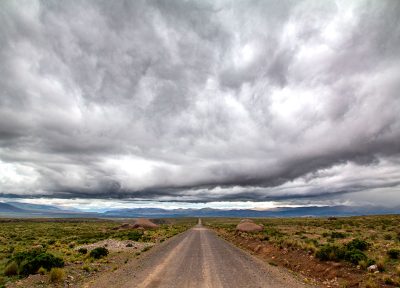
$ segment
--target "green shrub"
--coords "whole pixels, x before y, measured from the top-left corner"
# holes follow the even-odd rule
[[[149,235],[143,234],[141,238],[141,241],[146,242],[150,242],[151,240],[151,236]]]
[[[87,248],[79,248],[78,251],[80,254],[87,254],[88,251]]]
[[[145,252],[151,249],[153,247],[151,246],[147,246],[143,248],[142,251],[143,252]]]
[[[46,274],[47,270],[45,268],[41,267],[40,267],[37,272],[37,273],[42,275]]]
[[[368,259],[366,255],[360,250],[356,249],[351,249],[353,250],[349,250],[345,251],[344,256],[344,260],[348,261],[354,264],[358,264],[361,261],[367,261]]]
[[[383,258],[379,258],[376,262],[376,264],[378,268],[379,271],[381,272],[385,271],[385,259]]]
[[[46,268],[44,269],[49,270],[54,267],[64,267],[64,262],[62,259],[44,251],[39,249],[28,251],[16,253],[16,255],[10,260],[16,262],[19,268],[19,274],[25,276],[36,273],[40,267]]]
[[[387,276],[384,278],[384,283],[390,285],[395,285],[396,283],[391,277]]]
[[[357,239],[353,239],[352,241],[346,244],[346,248],[349,250],[353,250],[355,249],[363,251],[367,250],[370,245],[369,243],[363,240]]]
[[[360,262],[358,263],[361,269],[366,270],[369,265],[367,264],[370,264],[366,261],[364,260],[360,260],[362,261],[358,261]]]
[[[339,232],[332,232],[330,236],[332,237],[330,238],[338,239],[342,239],[346,238],[346,234]]]
[[[310,244],[312,244],[317,247],[319,246],[319,243],[317,239],[307,239],[306,238],[305,243]]]
[[[284,233],[283,233],[277,229],[273,227],[264,227],[264,233],[269,236],[271,237],[275,237],[276,238],[284,236]]]
[[[316,253],[317,258],[323,261],[334,261],[345,260],[354,264],[358,264],[359,262],[363,261],[367,262],[368,260],[367,256],[360,250],[353,247],[351,245],[342,247],[334,245],[327,244],[322,246]]]
[[[270,237],[266,234],[265,234],[261,236],[261,240],[264,241],[269,241],[270,239]]]
[[[90,272],[90,267],[88,265],[84,265],[82,268],[84,271],[89,272]]]
[[[107,256],[109,252],[105,247],[98,247],[94,249],[90,252],[90,257],[97,259]]]
[[[396,249],[389,249],[391,250],[387,251],[388,256],[392,259],[398,259],[400,255],[400,250]]]
[[[64,270],[60,268],[52,268],[49,275],[51,283],[52,282],[58,282],[63,280],[65,275]]]
[[[4,271],[4,274],[7,276],[14,276],[18,274],[18,264],[14,261],[13,261],[9,263],[6,267]]]
[[[136,230],[132,231],[127,234],[127,238],[130,240],[135,241],[139,241],[143,236],[143,232],[141,231]]]
[[[340,260],[344,258],[344,250],[339,247],[334,245],[326,244],[328,245],[323,245],[316,253],[316,257],[321,260],[324,261],[330,261],[328,260],[335,261]]]
[[[385,234],[384,237],[385,240],[392,240],[392,235],[390,234]]]

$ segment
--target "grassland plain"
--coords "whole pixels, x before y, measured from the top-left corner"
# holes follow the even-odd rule
[[[400,215],[388,215],[384,216],[347,217],[331,218],[285,218],[253,219],[255,223],[264,225],[263,231],[250,233],[238,232],[235,228],[241,219],[229,218],[213,218],[203,219],[203,224],[215,230],[220,236],[237,245],[252,252],[272,265],[284,266],[303,276],[305,280],[326,287],[400,287]]]
[[[116,220],[98,219],[0,219],[0,287],[80,287],[83,282],[105,271],[113,271],[147,250],[154,244],[165,240],[190,228],[196,223],[197,219],[184,218],[182,219],[154,219],[160,227],[150,230],[126,229],[119,229],[122,223],[130,221],[123,219]],[[94,251],[102,253],[90,253],[86,247],[94,243],[108,243],[115,240],[118,244],[125,243],[123,248],[116,251],[107,248],[107,244],[102,244],[107,249],[107,253],[103,251]]]

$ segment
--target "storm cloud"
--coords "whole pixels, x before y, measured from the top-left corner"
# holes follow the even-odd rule
[[[225,201],[293,201],[304,198],[308,201],[361,199],[374,201],[376,193],[388,193],[387,203],[400,202],[400,2],[396,0],[370,1],[23,1],[4,0],[0,4],[0,194],[6,197],[105,198],[198,202]]]

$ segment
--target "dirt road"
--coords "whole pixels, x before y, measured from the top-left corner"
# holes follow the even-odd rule
[[[129,264],[107,276],[102,277],[89,286],[94,287],[138,287],[142,288],[155,287],[188,287],[192,288],[199,287],[272,287],[276,288],[283,287],[306,287],[285,271],[264,263],[220,238],[213,232],[199,224],[188,231],[171,239],[152,249],[140,260],[136,263]]]

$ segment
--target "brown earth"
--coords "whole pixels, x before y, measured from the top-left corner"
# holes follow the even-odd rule
[[[124,223],[122,224],[118,227],[113,228],[113,230],[118,230],[137,229],[155,229],[159,227],[160,226],[156,224],[150,220],[145,218],[137,218],[139,219],[135,219],[132,223]]]
[[[158,227],[159,226],[148,219],[143,218],[139,218],[138,220],[137,218],[133,224],[133,228],[139,228],[150,229],[154,229]]]

